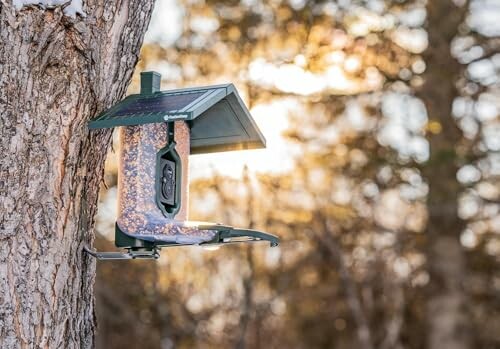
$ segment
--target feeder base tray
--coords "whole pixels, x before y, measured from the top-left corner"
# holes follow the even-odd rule
[[[160,248],[167,247],[197,245],[201,246],[220,245],[245,242],[261,242],[265,241],[269,242],[271,247],[279,246],[279,238],[274,235],[254,230],[246,229],[239,229],[219,224],[211,224],[197,225],[198,230],[209,230],[215,232],[212,240],[196,243],[191,242],[179,236],[178,240],[172,235],[164,235],[130,234],[124,232],[115,224],[115,246],[125,248],[127,252],[100,252],[94,251],[85,246],[84,249],[88,254],[100,260],[150,259],[158,259],[160,255]]]

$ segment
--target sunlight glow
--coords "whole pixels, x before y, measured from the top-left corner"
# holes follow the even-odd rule
[[[351,73],[358,72],[361,68],[361,62],[359,57],[351,56],[346,59],[342,52],[337,51],[327,56],[327,62],[333,63],[321,73],[314,73],[294,64],[285,64],[277,65],[267,62],[263,59],[259,58],[250,63],[249,68],[249,78],[255,83],[264,87],[273,87],[280,91],[305,96],[323,93],[328,91],[334,94],[352,94],[367,91],[371,91],[380,87],[383,82],[383,78],[376,68],[372,67],[367,67],[363,78],[353,77],[349,77],[346,72]]]
[[[211,244],[207,245],[201,245],[202,249],[206,251],[216,251],[220,249],[221,245],[219,244]]]
[[[154,10],[152,15],[150,24],[144,38],[144,43],[155,43],[164,46],[169,46],[182,34],[182,26],[183,10],[176,0],[162,0],[156,2]]]
[[[299,110],[298,102],[291,99],[274,100],[272,103],[258,105],[250,111],[259,128],[266,139],[266,149],[250,150],[228,152],[196,155],[190,157],[190,173],[192,178],[207,177],[215,173],[231,176],[238,178],[242,175],[244,166],[247,166],[251,172],[263,172],[282,173],[291,170],[293,166],[293,159],[294,155],[298,154],[298,150],[283,138],[282,133],[287,129],[289,124],[288,117],[288,112]]]
[[[424,29],[412,29],[400,27],[393,32],[392,36],[392,40],[397,44],[410,52],[418,54],[423,52],[427,48],[428,44],[428,40],[427,33]]]

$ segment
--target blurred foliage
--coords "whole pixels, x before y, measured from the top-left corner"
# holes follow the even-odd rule
[[[252,227],[278,234],[284,243],[272,250],[261,245],[223,247],[215,253],[197,247],[165,250],[159,262],[100,263],[98,267],[97,298],[100,348],[171,348],[433,348],[431,337],[439,330],[439,314],[448,310],[453,329],[466,337],[467,347],[500,348],[500,188],[500,119],[499,40],[476,19],[482,1],[267,1],[185,1],[180,4],[184,10],[182,35],[170,47],[155,43],[144,45],[137,71],[154,69],[162,72],[164,88],[234,81],[249,106],[265,105],[277,100],[289,102],[289,126],[284,137],[301,149],[292,172],[277,174],[256,174],[246,171],[241,179],[218,175],[191,183],[191,218]],[[108,166],[109,183],[116,183],[116,167]],[[443,300],[457,296],[458,307],[447,307]],[[110,243],[101,238],[97,245],[103,249]],[[137,89],[137,73],[130,90]]]

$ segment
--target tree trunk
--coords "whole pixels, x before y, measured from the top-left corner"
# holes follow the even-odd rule
[[[253,248],[252,244],[248,244],[245,248],[245,259],[249,269],[248,274],[243,277],[243,299],[239,321],[239,332],[236,343],[234,347],[236,349],[245,349],[247,345],[248,328],[252,319],[253,303],[255,268],[253,253]],[[253,192],[254,188],[252,186],[247,167],[245,165],[243,177],[243,181],[247,192],[247,205],[248,229],[255,229],[254,208],[254,199]]]
[[[346,301],[356,326],[356,334],[359,345],[358,349],[374,349],[373,341],[368,320],[362,305],[356,283],[351,274],[345,262],[345,258],[341,248],[329,228],[327,218],[318,213],[314,219],[319,225],[319,229],[313,229],[313,232],[321,243],[326,246],[337,266],[338,271],[345,293]]]
[[[105,157],[111,135],[111,131],[88,131],[86,121],[122,98],[130,80],[153,6],[153,0],[87,0],[77,14],[71,17],[75,4],[47,7],[31,5],[16,9],[9,0],[0,0],[0,148],[1,154],[0,169],[0,348],[94,348],[95,323],[93,289],[96,263],[82,252],[82,246],[92,243],[94,218]]]
[[[460,75],[460,65],[451,55],[450,44],[464,18],[467,9],[457,7],[452,0],[441,0],[427,2],[429,46],[424,55],[427,67],[424,77],[425,82],[419,94],[426,106],[431,127],[428,139],[430,144],[430,159],[423,169],[424,175],[429,186],[428,204],[429,218],[427,233],[428,243],[427,248],[428,266],[430,274],[430,283],[427,296],[428,349],[458,349],[470,347],[470,333],[466,308],[466,298],[462,283],[466,274],[464,252],[458,239],[465,224],[457,216],[457,200],[461,187],[456,178],[457,164],[456,148],[462,136],[453,119],[451,110],[453,101],[457,94],[455,84]]]

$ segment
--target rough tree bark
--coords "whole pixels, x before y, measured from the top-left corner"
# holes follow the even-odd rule
[[[86,121],[121,98],[125,92],[131,77],[152,10],[154,0],[84,0],[83,12],[71,17],[64,13],[70,3],[49,8],[33,5],[17,8],[8,0],[0,0],[0,229],[0,348],[90,348],[94,346],[95,323],[93,289],[96,262],[82,253],[82,246],[92,243],[94,219],[104,160],[110,138],[110,131],[88,132]]]
[[[450,50],[451,42],[464,19],[467,10],[465,6],[459,7],[451,0],[427,1],[427,28],[429,39],[429,46],[424,56],[428,66],[424,75],[425,82],[419,94],[426,106],[429,119],[434,126],[428,138],[430,143],[430,159],[423,169],[424,175],[429,186],[428,206],[429,214],[427,234],[428,242],[426,247],[431,281],[428,290],[427,297],[428,349],[463,349],[472,347],[466,306],[467,302],[462,283],[465,275],[465,255],[458,238],[464,226],[457,213],[457,200],[461,187],[456,177],[458,163],[456,148],[462,136],[452,116],[452,103],[457,94],[455,84],[460,75],[461,66],[453,57]]]

